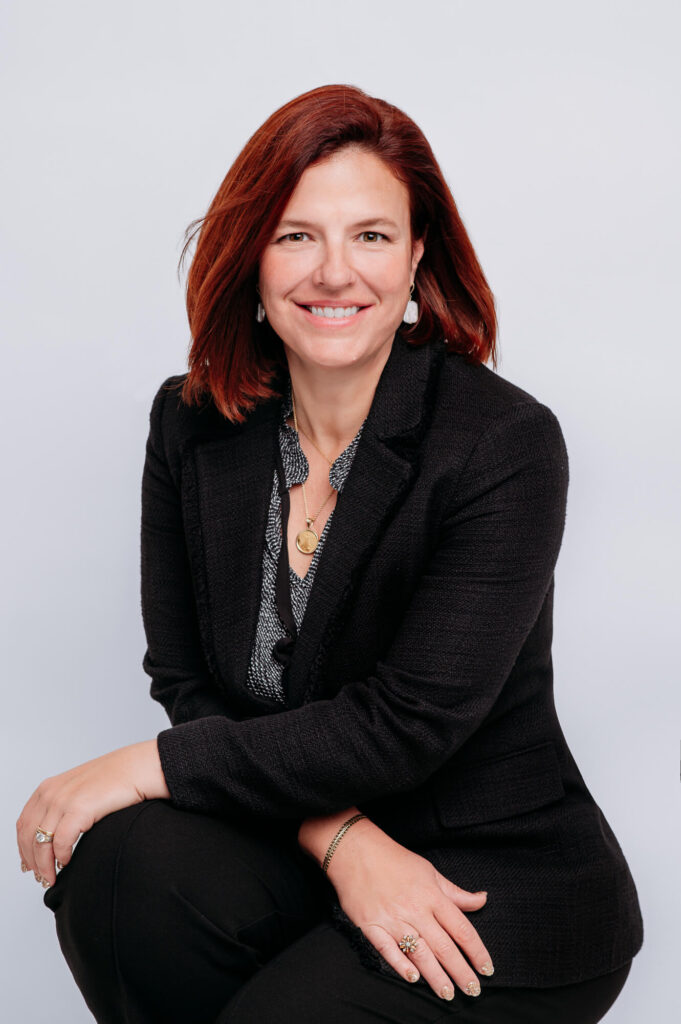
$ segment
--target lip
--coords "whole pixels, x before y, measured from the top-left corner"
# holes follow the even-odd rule
[[[366,306],[360,308],[358,312],[352,316],[339,318],[328,318],[318,316],[312,313],[303,305],[296,303],[296,304],[306,318],[316,326],[331,329],[348,325],[357,321],[371,306]],[[310,305],[328,306],[334,308],[347,308],[347,306],[360,305],[356,303],[321,302],[319,303],[311,303]]]

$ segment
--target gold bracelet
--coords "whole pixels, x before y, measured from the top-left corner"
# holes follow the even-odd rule
[[[322,866],[322,870],[326,873],[328,868],[329,863],[341,839],[345,833],[354,823],[368,815],[362,813],[358,813],[346,821],[340,828],[333,839],[327,850]]]

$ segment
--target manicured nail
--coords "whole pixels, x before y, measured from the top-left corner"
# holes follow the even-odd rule
[[[58,860],[56,862],[56,866],[58,870],[62,870],[63,868],[63,867],[62,863]]]
[[[491,976],[494,972],[494,968],[491,962],[488,959],[479,969],[479,973],[480,973],[486,976]]]
[[[29,869],[27,865],[22,861],[21,864],[21,871],[25,873],[29,871]]]
[[[465,990],[468,995],[473,996],[479,996],[481,991],[480,985],[477,980],[473,980],[466,985]]]
[[[448,1000],[452,1000],[454,997],[454,992],[452,988],[448,985],[444,985],[441,990],[440,995],[443,999]]]
[[[51,885],[47,880],[48,879],[43,878],[42,881],[42,886],[45,890],[46,889],[52,886]]]
[[[38,872],[34,871],[34,876],[36,881],[39,882],[42,880],[42,877]]]
[[[474,894],[476,895],[481,895],[486,897],[488,895],[487,891],[479,891]]]
[[[411,983],[418,981],[419,977],[418,973],[414,971],[409,971],[407,974],[407,980]]]

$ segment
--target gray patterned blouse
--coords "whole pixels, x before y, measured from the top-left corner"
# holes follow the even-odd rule
[[[281,503],[278,491],[278,477],[275,469],[272,486],[263,556],[262,587],[257,631],[247,674],[247,686],[257,694],[284,702],[285,696],[282,685],[283,665],[274,658],[272,652],[276,641],[285,636],[286,631],[277,610],[276,597],[276,575],[281,543]],[[287,488],[306,480],[309,472],[309,464],[300,444],[296,430],[285,422],[292,413],[291,381],[289,376],[283,399],[279,427],[279,441]],[[315,573],[335,509],[331,510],[306,574],[302,579],[289,565],[292,612],[298,629],[300,629]],[[333,463],[329,472],[329,483],[340,492],[348,475],[366,418],[354,438]]]

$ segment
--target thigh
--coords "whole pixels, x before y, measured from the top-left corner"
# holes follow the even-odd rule
[[[631,961],[614,972],[574,984],[548,988],[503,988],[483,987],[479,1000],[479,1005],[471,1006],[472,1000],[467,998],[467,1006],[459,1018],[462,1024],[545,1024],[597,1024],[614,1004],[627,979],[631,966]]]
[[[396,976],[383,975],[363,965],[344,934],[338,931],[326,918],[276,956],[252,977],[224,1007],[215,1024],[311,1024],[340,1024],[387,1021],[403,1024],[433,1024],[452,1004],[443,1000],[424,984],[413,985]]]
[[[484,986],[480,997],[471,997],[457,989],[454,1000],[448,1002],[440,998],[422,981],[415,984],[379,973],[363,965],[351,947],[348,938],[327,920],[323,920],[281,952],[249,979],[224,1007],[214,1024],[320,1024],[365,1024],[383,1022],[398,1024],[441,1024],[450,1019],[466,1024],[597,1024],[615,1001],[626,979],[630,964],[610,975],[573,985],[547,989],[508,988]]]

